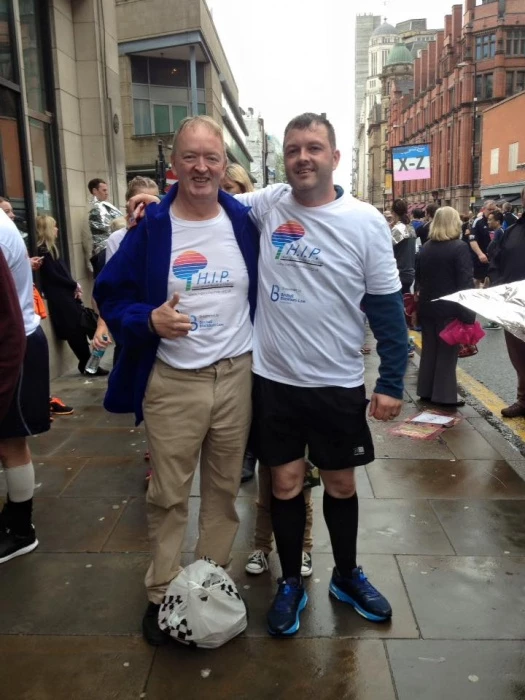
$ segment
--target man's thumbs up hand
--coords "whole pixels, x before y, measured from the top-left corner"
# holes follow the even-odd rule
[[[151,313],[151,324],[154,330],[160,337],[172,339],[187,335],[191,329],[191,321],[188,315],[178,312],[175,308],[179,302],[180,298],[179,294],[175,293],[170,299]]]

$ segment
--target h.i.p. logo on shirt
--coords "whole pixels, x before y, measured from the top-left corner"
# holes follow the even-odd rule
[[[175,277],[186,281],[186,287],[185,291],[196,290],[214,289],[221,287],[233,287],[233,283],[229,278],[229,270],[213,271],[204,271],[208,265],[208,261],[206,257],[197,251],[191,250],[182,253],[175,258],[172,265],[172,271]],[[196,274],[197,276],[194,285],[194,278]]]
[[[282,224],[273,232],[271,237],[272,245],[277,248],[276,260],[299,262],[317,266],[321,266],[322,262],[318,259],[322,249],[315,247],[311,247],[302,240],[306,233],[304,228],[298,221],[290,220]]]

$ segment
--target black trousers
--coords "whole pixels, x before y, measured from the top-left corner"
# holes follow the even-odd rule
[[[85,332],[83,329],[79,328],[73,331],[70,331],[66,340],[69,346],[79,361],[78,364],[78,369],[82,374],[91,354],[90,346]]]
[[[429,399],[437,403],[455,403],[457,399],[457,387],[456,370],[459,345],[450,346],[439,337],[440,332],[453,319],[436,319],[423,317],[420,319],[422,336],[422,348],[418,378],[417,391],[418,396]]]

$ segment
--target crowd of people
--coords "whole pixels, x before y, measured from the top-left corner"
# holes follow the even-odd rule
[[[382,623],[391,618],[391,606],[358,564],[357,550],[359,510],[354,469],[374,461],[374,445],[366,416],[383,421],[394,420],[401,412],[408,337],[402,294],[414,295],[423,342],[418,388],[420,398],[442,406],[458,407],[456,377],[457,347],[445,345],[438,334],[454,317],[471,324],[473,317],[458,305],[432,300],[489,279],[492,284],[525,278],[525,220],[514,221],[509,210],[499,212],[489,201],[477,221],[463,222],[455,209],[430,204],[409,214],[406,202],[398,199],[385,214],[343,192],[332,179],[340,158],[334,129],[324,115],[305,113],[291,120],[284,133],[284,163],[288,183],[254,190],[249,175],[239,166],[227,166],[222,128],[208,116],[184,119],[173,141],[172,166],[179,180],[160,201],[157,184],[147,178],[134,178],[127,189],[128,223],[110,202],[107,184],[100,179],[90,181],[89,235],[84,235],[86,258],[93,271],[98,318],[91,346],[96,349],[115,343],[115,356],[104,404],[109,411],[135,414],[137,424],[144,422],[153,468],[146,495],[151,561],[145,579],[148,603],[142,622],[143,636],[152,645],[166,644],[168,637],[158,624],[159,608],[170,582],[181,572],[181,552],[187,524],[190,489],[196,469],[200,468],[200,509],[196,557],[206,556],[227,568],[239,523],[235,503],[241,482],[252,478],[258,463],[258,488],[255,548],[245,565],[249,574],[265,573],[274,540],[282,571],[267,617],[268,632],[276,637],[296,634],[308,598],[303,580],[313,572],[311,473],[318,473],[324,487],[323,514],[330,536],[335,564],[329,585],[329,594],[372,622]],[[49,369],[46,339],[34,308],[32,270],[37,264],[54,331],[72,347],[83,373],[90,353],[81,290],[58,255],[56,222],[48,216],[37,217],[38,258],[30,261],[24,241],[5,211],[0,211],[0,294],[11,312],[0,355],[0,458],[5,469],[8,497],[0,519],[0,563],[33,550],[38,543],[32,521],[34,473],[27,437],[49,429]],[[525,355],[522,341],[506,335],[508,351],[519,378],[518,399],[505,415],[525,415]],[[381,361],[376,384],[368,402],[364,384],[365,321],[373,332]]]

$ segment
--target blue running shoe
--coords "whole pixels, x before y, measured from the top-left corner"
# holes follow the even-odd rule
[[[352,572],[352,578],[343,578],[334,567],[332,577],[329,586],[329,592],[332,596],[341,601],[349,604],[361,615],[368,620],[376,622],[383,622],[389,620],[392,615],[392,609],[386,598],[369,582],[361,567],[357,567]]]
[[[268,630],[270,634],[275,636],[288,635],[293,635],[299,630],[300,624],[300,614],[306,606],[308,599],[307,594],[303,586],[302,579],[290,578],[288,580],[280,579],[278,590],[271,607],[267,615]]]

